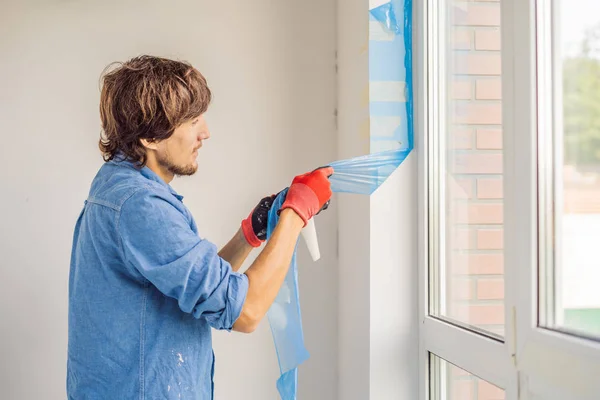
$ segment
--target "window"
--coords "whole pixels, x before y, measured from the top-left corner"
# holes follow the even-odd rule
[[[489,2],[439,1],[439,48],[434,50],[439,60],[435,98],[437,103],[436,129],[431,131],[431,149],[440,166],[431,170],[431,223],[432,261],[431,314],[455,324],[481,331],[500,340],[504,334],[503,220],[501,72],[500,2]]]
[[[511,266],[512,281],[508,284],[514,288],[515,330],[515,358],[518,362],[519,372],[525,379],[523,391],[533,398],[548,399],[597,399],[600,392],[600,342],[594,326],[594,312],[598,299],[584,280],[594,280],[593,259],[596,245],[584,241],[598,232],[600,225],[594,222],[594,197],[587,197],[595,186],[593,146],[593,126],[589,123],[591,115],[595,116],[593,97],[586,95],[595,83],[588,73],[593,67],[596,57],[591,54],[586,36],[592,39],[598,5],[590,1],[536,0],[520,1],[510,0],[514,20],[513,61],[514,80],[510,96],[511,106],[507,120],[513,123],[507,151],[511,152],[511,165],[505,165],[505,179],[512,179],[505,196],[506,216],[511,215],[505,247],[507,266]]]
[[[421,191],[421,259],[420,272],[421,304],[421,400],[486,399],[584,400],[600,398],[600,201],[600,2],[591,0],[426,0],[415,2],[418,56],[417,95],[417,129]]]
[[[554,97],[551,102],[540,104],[542,115],[553,123],[553,128],[540,132],[540,155],[548,174],[541,174],[539,184],[540,202],[546,206],[540,209],[540,220],[545,231],[550,233],[542,247],[541,264],[540,322],[544,326],[579,335],[600,338],[600,249],[600,145],[600,2],[592,0],[561,0],[556,2],[551,33],[553,39],[546,52],[553,56],[543,67],[538,76],[543,80],[545,75],[554,77],[545,87],[552,90]]]
[[[474,375],[432,354],[430,355],[431,387],[431,400],[505,400],[505,391]]]
[[[415,26],[424,27],[418,36],[424,48],[421,60],[423,67],[417,65],[415,69],[427,71],[420,86],[422,115],[418,116],[423,139],[421,176],[423,201],[427,206],[422,214],[423,236],[421,275],[423,294],[421,355],[425,360],[422,372],[424,399],[439,400],[504,398],[505,392],[514,390],[514,376],[505,338],[507,329],[505,300],[504,231],[502,84],[503,79],[501,34],[503,27],[500,1],[429,0],[422,3],[414,1],[423,23],[415,22]]]

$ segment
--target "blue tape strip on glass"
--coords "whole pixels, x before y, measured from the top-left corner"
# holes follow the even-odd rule
[[[372,16],[397,35],[403,35],[404,55],[403,65],[405,69],[406,93],[406,102],[402,104],[401,116],[406,116],[400,127],[406,134],[407,139],[402,148],[374,153],[346,160],[336,161],[330,164],[336,170],[330,178],[333,192],[352,193],[370,195],[377,189],[406,158],[413,148],[412,101],[412,63],[411,54],[412,0],[406,0],[402,3],[397,0],[398,6],[394,8],[390,2],[370,11]],[[296,258],[296,251],[294,251],[286,278],[275,300],[267,314],[270,325],[280,369],[280,375],[276,384],[282,400],[297,400],[298,368],[310,356],[304,344],[298,284],[298,272]],[[287,194],[287,188],[277,196],[269,214],[267,240],[271,237],[279,219],[277,211],[283,203]],[[370,109],[372,116],[376,110],[379,116],[397,116],[397,102],[381,102]],[[404,25],[399,27],[394,9],[403,10]],[[392,68],[401,68],[395,59]],[[382,58],[386,53],[382,46]]]

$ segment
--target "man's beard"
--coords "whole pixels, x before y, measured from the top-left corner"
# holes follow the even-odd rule
[[[197,171],[197,167],[192,164],[184,165],[176,165],[171,159],[167,152],[164,157],[160,156],[157,159],[158,164],[164,168],[175,176],[191,176]]]

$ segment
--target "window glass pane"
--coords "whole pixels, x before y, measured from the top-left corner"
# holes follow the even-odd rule
[[[435,157],[437,165],[431,164],[435,171],[433,176],[432,205],[437,218],[431,218],[432,245],[431,314],[470,328],[500,337],[504,335],[503,207],[501,76],[500,1],[475,2],[459,1],[441,2],[439,53],[439,86],[443,89],[437,94],[440,114],[434,117],[440,126],[432,131],[431,143],[437,150],[429,157]]]
[[[430,356],[430,400],[505,400],[505,391],[478,377],[432,354]]]
[[[541,322],[560,329],[600,338],[600,0],[561,0],[556,2],[558,9],[554,10],[556,20],[552,32],[555,37],[555,65],[560,79],[554,81],[557,94],[555,101],[555,147],[555,175],[554,192],[556,240],[553,257],[554,265],[553,288],[549,288],[546,295],[552,297],[547,318]]]

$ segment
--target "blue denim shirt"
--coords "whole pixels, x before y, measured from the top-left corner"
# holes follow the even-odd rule
[[[248,289],[247,276],[232,271],[230,264],[221,258],[215,245],[199,237],[194,219],[178,194],[147,167],[139,169],[128,161],[112,161],[103,165],[92,183],[90,192],[75,227],[69,278],[69,324],[67,378],[68,399],[149,399],[213,399],[214,354],[212,350],[211,328],[230,330],[240,314]]]

